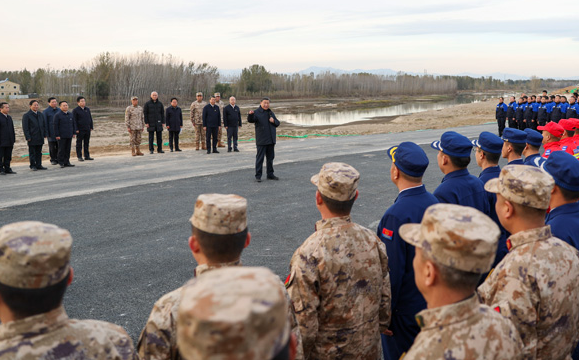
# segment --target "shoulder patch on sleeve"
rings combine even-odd
[[[295,272],[290,269],[290,273],[287,277],[284,283],[286,289],[290,287],[293,281]]]
[[[393,236],[393,231],[385,228],[383,228],[382,231],[382,235],[385,239],[390,240],[392,240]]]

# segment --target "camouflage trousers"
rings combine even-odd
[[[202,144],[204,147],[206,142],[206,137],[204,129],[202,124],[196,124],[194,125],[195,131],[195,140],[194,142],[196,146],[200,146],[199,145],[200,140]]]
[[[217,139],[219,143],[222,143],[222,130],[223,126],[220,126],[218,132],[218,134]]]
[[[130,137],[130,143],[131,147],[140,146],[141,142],[142,134],[142,130],[138,129],[140,130],[133,130],[129,133]]]

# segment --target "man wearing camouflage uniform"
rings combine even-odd
[[[476,360],[480,359],[511,360],[522,359],[522,343],[514,325],[488,306],[480,304],[475,293],[476,287],[482,274],[489,271],[494,260],[500,233],[498,226],[487,216],[474,208],[451,204],[434,204],[427,209],[420,224],[405,224],[400,227],[399,232],[403,240],[414,246],[416,251],[413,263],[416,285],[426,300],[428,308],[418,313],[416,318],[421,330],[403,360],[426,359],[463,359]]]
[[[569,359],[579,340],[579,255],[576,249],[563,241],[552,236],[550,226],[545,226],[545,217],[554,183],[553,177],[538,167],[523,165],[507,166],[502,169],[499,178],[490,180],[485,186],[486,190],[497,194],[496,208],[499,219],[504,228],[512,234],[507,241],[509,252],[479,288],[478,293],[482,302],[490,306],[512,321],[518,329],[524,344],[523,353],[527,359]]]
[[[138,97],[134,96],[131,99],[132,105],[128,106],[125,111],[125,124],[129,133],[130,137],[130,143],[132,151],[132,156],[142,156],[144,155],[140,150],[142,132],[145,126],[144,120],[144,116],[142,107],[138,105]]]
[[[192,360],[199,359],[262,360],[295,359],[295,340],[290,332],[290,325],[286,310],[288,305],[279,278],[268,269],[261,267],[247,267],[245,268],[225,268],[213,270],[205,275],[192,280],[183,290],[178,311],[178,345],[183,358]]]
[[[381,332],[387,333],[390,322],[390,280],[388,270],[388,261],[385,246],[373,231],[352,222],[350,212],[358,193],[357,188],[360,174],[351,166],[344,163],[326,163],[320,172],[311,178],[311,182],[317,186],[316,203],[323,220],[316,222],[316,231],[296,251],[291,259],[289,276],[285,283],[295,308],[303,340],[304,355],[306,359],[379,359],[381,352]]]
[[[216,269],[224,267],[233,267],[238,268],[241,264],[240,257],[243,249],[249,245],[251,237],[247,227],[247,202],[245,198],[235,195],[209,194],[202,194],[197,199],[193,216],[191,218],[193,229],[192,235],[189,239],[189,245],[198,265],[194,270],[195,278],[200,278]],[[148,320],[140,336],[137,348],[141,358],[146,360],[181,359],[177,346],[177,311],[183,286],[163,296],[155,303]],[[298,360],[303,358],[301,347],[301,337],[289,296],[282,283],[278,280],[278,286],[288,298],[288,305],[286,312],[292,323],[292,332],[296,335],[298,350]]]
[[[216,92],[214,95],[216,100],[215,104],[219,107],[220,115],[221,122],[223,122],[223,112],[224,108],[227,104],[224,103],[221,99],[220,93]],[[221,124],[218,130],[218,134],[217,139],[218,139],[218,143],[217,147],[225,147],[225,146],[222,142],[222,132],[223,124]]]
[[[62,299],[67,287],[71,283],[73,274],[70,262],[72,239],[69,232],[54,225],[38,222],[29,221],[10,224],[0,228],[0,327],[0,360],[72,359],[133,360],[138,359],[133,347],[132,340],[122,328],[116,325],[96,320],[81,320],[69,319],[62,304]]]
[[[192,102],[190,109],[190,119],[192,123],[195,130],[195,140],[196,150],[199,150],[199,143],[201,142],[203,150],[206,150],[206,137],[205,132],[203,128],[203,124],[202,117],[203,109],[207,104],[203,99],[203,92],[196,92],[196,101]]]

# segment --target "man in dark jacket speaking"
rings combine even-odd
[[[29,150],[29,157],[30,169],[34,171],[39,170],[46,170],[46,167],[42,167],[42,149],[45,137],[47,137],[47,132],[45,128],[45,119],[43,113],[39,112],[39,104],[37,100],[31,100],[29,104],[31,109],[23,115],[22,122],[22,126],[25,138],[27,142]]]
[[[165,153],[162,149],[162,133],[165,122],[165,110],[163,104],[158,99],[158,92],[151,92],[151,99],[145,103],[143,111],[144,113],[144,119],[145,125],[149,134],[149,146],[150,154],[154,154],[154,146],[155,134],[156,132],[157,148],[157,153]]]
[[[262,171],[264,155],[266,159],[267,178],[273,180],[279,180],[279,178],[274,175],[273,162],[275,156],[274,149],[276,142],[276,128],[281,124],[269,107],[270,98],[264,97],[261,101],[259,108],[254,111],[249,111],[247,121],[255,124],[255,133],[257,150],[256,163],[256,170],[255,177],[257,182],[261,182]]]

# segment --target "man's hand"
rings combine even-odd
[[[30,140],[32,139],[27,139],[28,142],[32,141]]]
[[[79,130],[77,130],[76,132],[78,135],[79,131]]]
[[[61,138],[60,137],[56,137],[56,140],[60,140]]]
[[[149,128],[149,124],[145,124],[146,128]]]
[[[203,130],[206,131],[207,131],[207,127],[203,127]]]
[[[270,117],[269,120],[270,123],[274,123],[275,122],[273,117]]]
[[[254,114],[254,111],[252,110],[250,110],[248,114],[250,115]]]
[[[131,129],[129,128],[127,128],[128,132],[131,133]]]
[[[170,126],[165,127],[167,128],[168,131],[170,128]]]
[[[383,333],[384,335],[389,336],[393,336],[393,332],[390,330],[385,330]]]
[[[225,127],[226,131],[228,128],[229,127]]]

